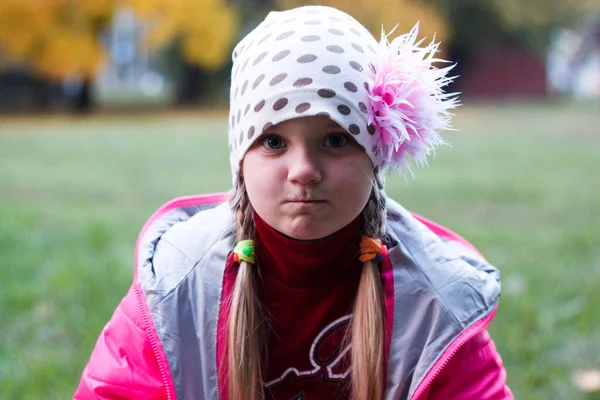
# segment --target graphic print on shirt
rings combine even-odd
[[[323,328],[313,341],[308,355],[312,368],[303,370],[292,366],[288,368],[277,378],[270,381],[265,384],[266,389],[273,394],[278,391],[278,386],[294,387],[297,385],[298,389],[288,400],[310,400],[305,392],[311,392],[310,386],[319,387],[318,391],[322,391],[325,386],[331,387],[332,399],[346,400],[350,398],[350,382],[349,375],[350,371],[349,352],[351,347],[349,343],[342,348],[339,344],[345,336],[351,318],[351,314],[337,319]]]

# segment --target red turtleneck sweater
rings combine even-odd
[[[290,238],[276,231],[255,214],[257,237],[255,243],[260,275],[258,293],[266,313],[269,329],[267,340],[268,358],[263,374],[266,385],[266,399],[293,400],[349,399],[349,346],[342,344],[359,284],[361,265],[358,259],[360,239],[360,219],[358,218],[341,230],[326,238],[310,241],[301,241]],[[223,299],[230,294],[235,278],[236,267],[230,259],[224,280]],[[219,318],[227,318],[226,311]],[[226,340],[222,334],[218,340]]]

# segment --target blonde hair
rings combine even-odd
[[[373,261],[367,261],[363,265],[358,291],[356,298],[350,327],[351,357],[351,378],[354,400],[381,400],[383,395],[384,369],[385,320],[383,287],[378,264]],[[383,191],[383,185],[376,175],[369,200],[362,213],[363,225],[363,235],[378,239],[383,239],[385,234],[386,212],[385,195]]]
[[[242,261],[239,266],[230,303],[230,308],[227,332],[227,358],[223,364],[226,369],[220,373],[227,373],[229,400],[260,400],[264,398],[262,374],[266,353],[266,320],[257,295],[258,264],[253,265]],[[383,289],[378,264],[372,261],[366,261],[363,266],[349,331],[351,347],[351,377],[353,400],[381,400],[383,395],[383,374],[385,333]],[[234,234],[237,241],[254,239],[256,234],[253,217],[253,210],[247,195],[243,178],[240,174],[229,200],[234,216]],[[370,198],[362,213],[363,224],[363,234],[375,238],[383,238],[385,231],[385,198],[382,182],[375,178]]]

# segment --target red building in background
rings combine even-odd
[[[456,89],[462,92],[462,97],[466,99],[487,99],[494,100],[522,98],[527,99],[540,99],[548,96],[548,90],[546,68],[544,61],[528,52],[515,47],[508,47],[485,52],[479,52],[471,55],[468,63],[456,69],[461,75],[457,81]]]

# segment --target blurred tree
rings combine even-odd
[[[31,69],[35,74],[55,80],[76,77],[84,79],[77,100],[77,109],[87,110],[91,105],[90,83],[98,68],[106,57],[106,51],[100,39],[100,33],[110,25],[114,11],[120,6],[132,6],[139,15],[148,20],[149,28],[148,46],[161,47],[173,40],[177,41],[182,57],[209,70],[217,69],[228,59],[231,43],[236,36],[237,20],[235,9],[227,4],[225,0],[69,0],[0,0],[0,52],[4,57],[6,65],[21,65]]]
[[[495,11],[499,14],[505,28],[519,37],[528,47],[545,49],[548,41],[548,35],[550,31],[558,26],[572,25],[581,22],[586,13],[595,9],[600,12],[600,1],[596,0],[530,0],[526,1],[514,0],[494,0],[492,3]]]
[[[7,65],[20,64],[32,69],[37,75],[49,78],[50,80],[79,75],[85,79],[81,90],[83,94],[89,93],[89,77],[92,76],[104,55],[102,48],[98,41],[98,31],[110,21],[112,10],[112,0],[99,0],[78,2],[66,0],[1,0],[0,5],[0,51],[4,57]],[[90,105],[89,96],[78,96],[77,105],[78,110],[87,110]]]
[[[236,37],[238,24],[236,10],[223,0],[130,0],[131,4],[140,16],[149,21],[150,27],[149,45],[154,48],[163,47],[176,38],[180,50],[185,59],[208,70],[215,70],[221,67],[229,57],[232,43]]]
[[[486,1],[474,0],[420,0],[430,4],[434,4],[447,19],[451,27],[451,33],[453,44],[476,51],[500,45],[517,43],[540,56],[544,56],[551,30],[559,26],[571,25],[581,20],[587,12],[594,10],[600,10],[600,0],[490,0]]]
[[[413,0],[314,0],[307,1],[298,0],[275,0],[276,5],[282,9],[309,4],[318,4],[332,6],[347,12],[359,21],[379,40],[383,26],[387,34],[397,25],[399,26],[392,37],[407,32],[414,26],[416,22],[420,21],[419,37],[425,37],[432,39],[435,34],[436,41],[445,41],[449,34],[449,27],[445,18],[435,7],[425,1]]]
[[[230,51],[238,31],[237,9],[223,0],[130,0],[138,14],[150,22],[150,35],[148,39],[149,46],[155,48],[165,47],[176,38],[173,46],[169,46],[167,51],[176,79],[176,103],[181,104],[196,103],[203,98],[211,85],[212,81],[221,79],[221,67],[230,60]]]

